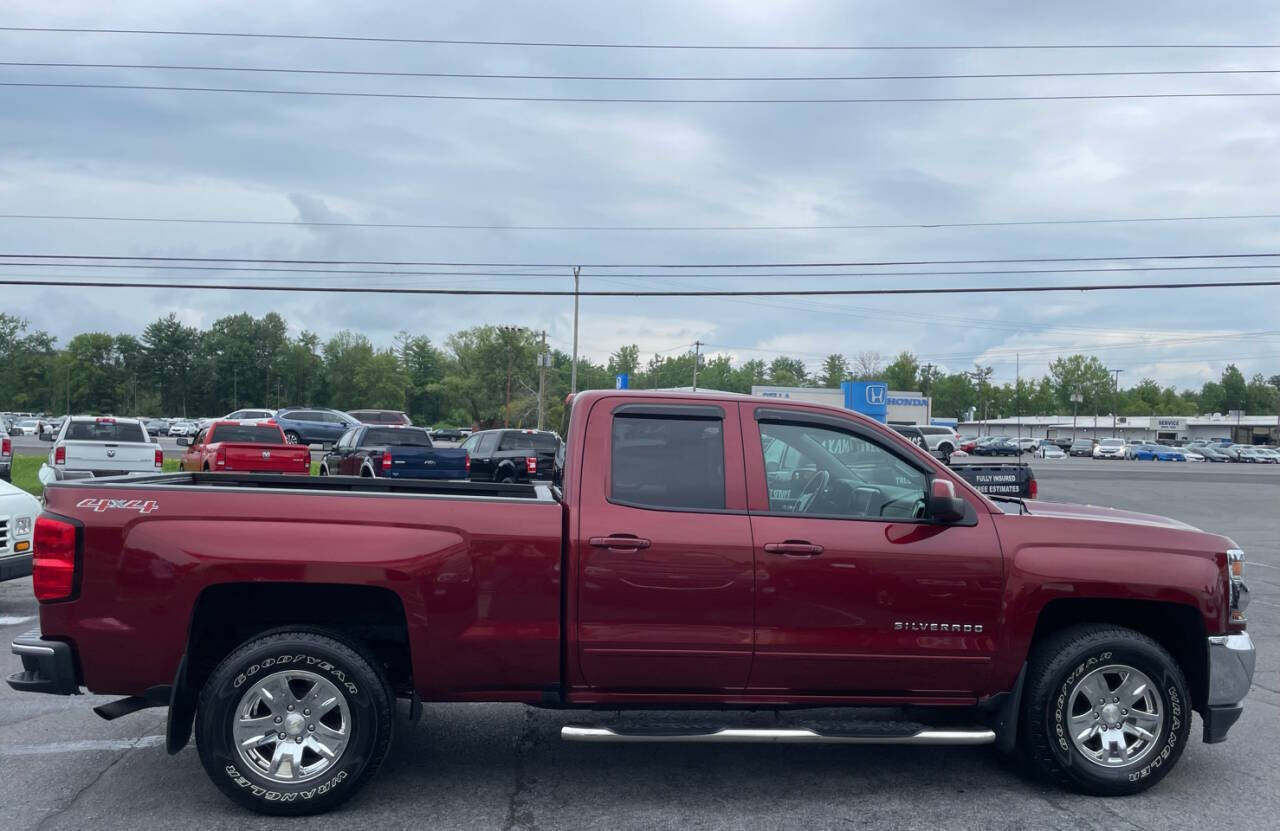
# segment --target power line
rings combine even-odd
[[[487,40],[277,33],[74,27],[34,27],[0,26],[0,31],[52,33],[153,35],[192,37],[211,37],[356,42],[480,46],[602,49],[750,51],[954,51],[989,50],[1196,49],[1280,49],[1280,44],[1256,43],[1183,43],[1161,44],[1118,43],[1078,44],[957,44],[901,45],[834,44],[792,45],[674,44],[544,41]]]
[[[896,271],[859,271],[720,273],[682,272],[671,274],[608,272],[606,276],[644,279],[671,277],[707,279],[744,279],[953,276],[1045,275],[1049,274],[1208,271],[1280,269],[1280,263],[1238,265],[1136,266],[1116,268],[1067,268]],[[460,277],[565,279],[567,275],[561,273],[469,270],[465,271],[297,268],[252,266],[201,266],[134,263],[32,262],[0,262],[0,268],[56,268],[73,265],[77,268],[154,270],[166,271],[280,273],[294,275],[312,274],[325,277],[362,275],[386,277],[451,276]],[[605,275],[581,275],[588,278],[602,280]]]
[[[336,265],[411,266],[485,268],[592,268],[607,269],[630,268],[681,269],[765,269],[910,266],[927,265],[974,265],[1020,263],[1095,262],[1117,261],[1166,260],[1255,259],[1280,257],[1280,252],[1229,252],[1225,253],[1125,255],[1105,256],[923,260],[742,263],[573,263],[481,262],[329,259],[325,260],[241,257],[158,256],[13,253],[0,253],[0,259],[61,260],[122,260],[146,262],[168,262],[263,263],[297,265]]]
[[[194,71],[285,74],[327,76],[493,80],[619,81],[632,82],[819,82],[925,80],[986,80],[1032,78],[1131,77],[1247,75],[1265,75],[1280,74],[1280,69],[1131,70],[1119,71],[1041,72],[937,74],[841,75],[796,75],[788,76],[766,75],[729,76],[719,75],[614,75],[487,73],[320,69],[311,68],[152,64],[0,61],[0,66],[34,68],[115,69],[159,71]]]
[[[548,297],[719,297],[818,296],[854,296],[1019,293],[1114,291],[1205,288],[1268,287],[1280,286],[1280,280],[1168,283],[1109,284],[1094,285],[1004,286],[907,288],[833,289],[643,291],[559,290],[326,286],[133,282],[117,282],[82,279],[55,280],[14,278],[0,280],[0,285],[31,286],[56,286],[102,288],[157,288],[166,289],[375,294]]]
[[[773,225],[638,226],[634,225],[513,225],[426,223],[371,223],[326,221],[123,216],[44,214],[0,214],[0,219],[21,220],[126,222],[344,228],[369,229],[595,232],[608,232],[813,231],[927,229],[1106,224],[1164,223],[1204,221],[1234,221],[1280,219],[1280,213],[1252,214],[1027,220],[1015,220],[976,222],[925,222],[886,224]]]
[[[1280,92],[1214,92],[1011,96],[941,96],[860,98],[844,97],[812,98],[670,98],[646,97],[521,96],[472,95],[306,90],[160,85],[26,82],[0,82],[0,87],[23,88],[111,90],[219,93],[413,100],[522,102],[539,103],[634,103],[657,104],[854,104],[988,102],[1182,99],[1280,97]]]

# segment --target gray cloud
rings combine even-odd
[[[436,102],[119,91],[0,89],[0,212],[235,217],[320,221],[607,225],[842,224],[1277,212],[1279,119],[1270,99],[913,104],[852,106],[732,106]],[[1232,4],[1230,12],[1189,2],[1163,4],[1160,11],[1093,1],[1053,6],[998,2],[911,6],[844,3],[658,2],[644,4],[441,2],[420,9],[381,1],[344,9],[313,3],[64,3],[22,1],[7,9],[11,25],[91,25],[260,31],[664,42],[850,43],[1247,42],[1280,23],[1274,3]],[[648,354],[702,338],[744,357],[791,351],[816,364],[826,351],[911,350],[956,369],[982,357],[1011,379],[1011,352],[1025,349],[1024,373],[1043,370],[1045,346],[1069,349],[1115,345],[1100,354],[1133,382],[1146,373],[1179,385],[1198,384],[1234,356],[1245,371],[1277,372],[1276,338],[1168,343],[1200,332],[1222,337],[1274,328],[1276,289],[1152,293],[743,300],[584,300],[584,342],[593,358],[633,340]],[[941,259],[1280,250],[1280,229],[1274,221],[830,232],[609,233],[389,230],[15,221],[0,221],[0,250],[158,255],[572,262]],[[1269,51],[727,53],[514,49],[0,33],[7,59],[485,72],[688,74],[916,73],[1270,66]],[[385,344],[402,327],[440,337],[461,326],[502,321],[550,329],[558,347],[567,348],[569,303],[564,300],[83,291],[2,288],[0,305],[63,337],[88,329],[136,331],[169,310],[202,325],[227,312],[280,310],[296,329],[359,328]],[[5,69],[5,79],[528,95],[944,95],[1274,89],[1270,78],[1157,78],[692,85],[537,81],[384,80],[193,73]],[[568,287],[565,274],[476,280],[474,286]],[[669,287],[674,280],[589,277],[588,288]],[[984,277],[981,281],[1096,282],[1117,276]],[[699,285],[779,287],[782,280],[701,280]],[[460,285],[459,277],[421,277],[416,285]],[[836,280],[791,278],[784,285],[824,287]],[[1275,272],[1163,274],[1171,279]],[[847,285],[889,285],[885,278],[846,278]],[[956,278],[918,277],[914,285],[942,285]]]

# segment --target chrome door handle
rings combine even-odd
[[[767,543],[763,547],[767,553],[797,556],[815,556],[821,554],[824,550],[823,546],[803,541],[794,540],[778,543]]]
[[[651,545],[650,540],[628,535],[617,534],[604,537],[593,537],[589,539],[590,545],[597,548],[603,548],[615,552],[628,552],[646,549]]]

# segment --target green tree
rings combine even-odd
[[[779,356],[770,362],[768,370],[769,384],[777,386],[803,386],[807,384],[808,379],[806,367],[801,359],[784,356]]]
[[[841,383],[849,377],[849,367],[848,362],[842,354],[834,353],[827,356],[823,364],[820,377],[818,382],[819,386],[826,388],[839,388]]]
[[[1248,402],[1247,384],[1243,375],[1235,364],[1228,364],[1220,377],[1221,395],[1221,401],[1224,411],[1231,410],[1245,410]]]
[[[1071,412],[1073,408],[1070,399],[1072,393],[1078,391],[1083,397],[1080,407],[1081,412],[1099,410],[1108,406],[1112,400],[1114,377],[1097,357],[1075,354],[1056,359],[1049,365],[1050,375],[1053,379],[1059,404],[1065,412]]]
[[[889,389],[901,391],[913,391],[919,389],[919,361],[910,351],[903,351],[890,363],[885,367],[881,374],[882,379],[888,384]]]

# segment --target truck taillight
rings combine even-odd
[[[1038,497],[1038,486],[1036,478],[1031,478],[1028,485],[1029,497],[1033,499]]]
[[[226,467],[226,447],[220,447],[216,453],[215,462],[217,467]]]
[[[6,437],[0,440],[0,455],[8,456],[12,454],[12,447],[10,438]]]
[[[66,450],[65,446],[59,445],[55,449],[54,461],[56,465],[64,465],[66,461]]]
[[[464,457],[464,465],[466,473],[469,475],[471,467],[471,460],[468,452]]]
[[[154,460],[155,468],[160,471],[163,467],[163,460],[164,462],[163,451],[160,447],[155,448]]]
[[[390,472],[392,467],[392,454],[388,451],[383,454],[381,462],[381,468],[384,473]]]
[[[34,593],[37,600],[44,602],[70,599],[74,593],[76,569],[77,527],[69,522],[42,515],[36,518],[34,537],[33,582]]]
[[[531,475],[538,473],[537,472],[537,457],[525,457],[526,472]]]

